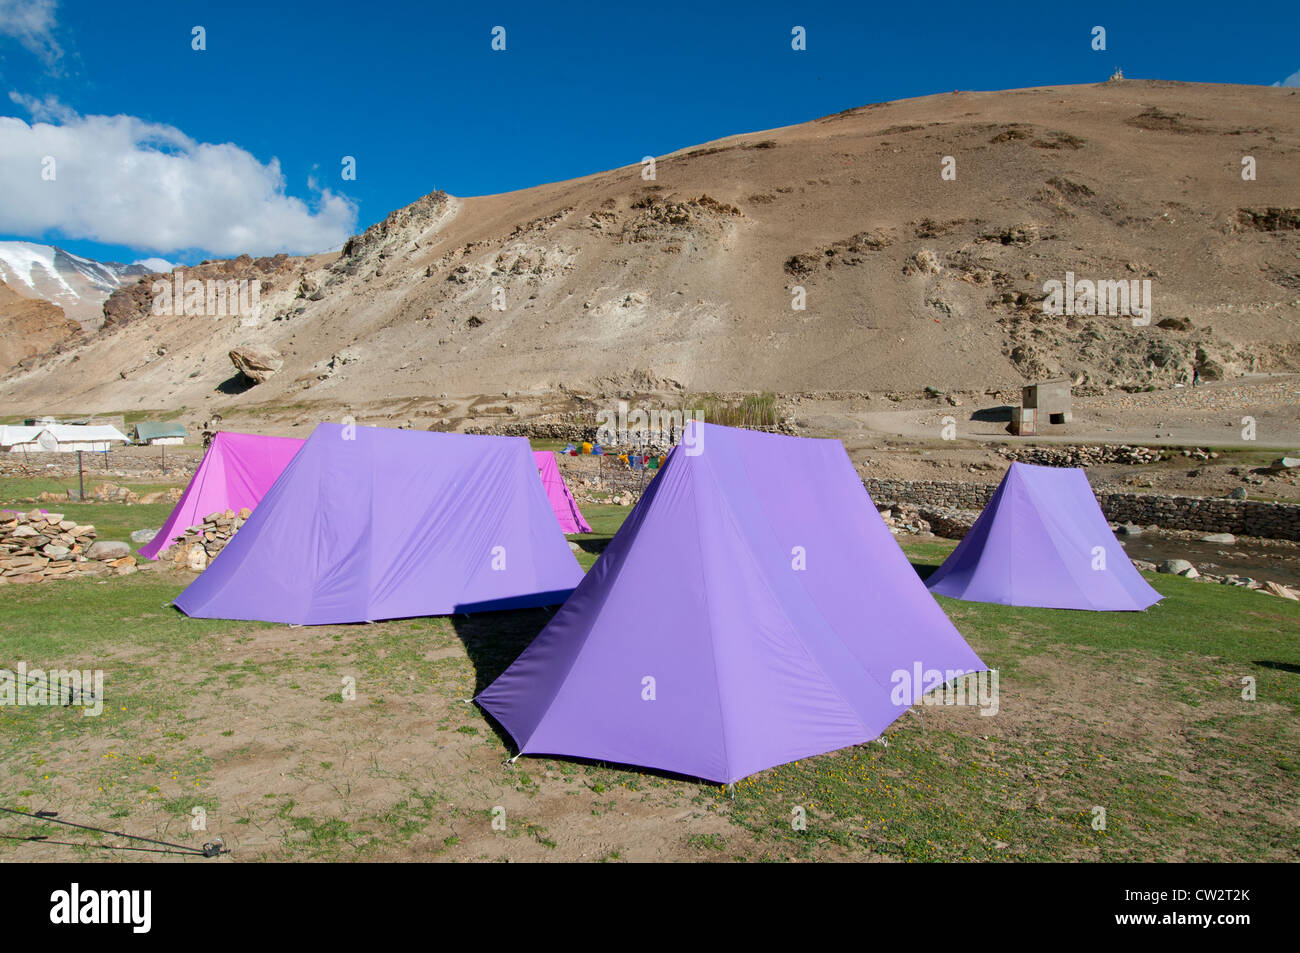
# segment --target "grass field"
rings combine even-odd
[[[0,807],[55,810],[65,819],[193,845],[220,835],[234,851],[227,860],[690,860],[890,859],[895,860],[1299,860],[1300,856],[1300,604],[1247,591],[1166,576],[1148,577],[1167,599],[1145,613],[1090,613],[1010,608],[939,600],[973,648],[1000,673],[1000,710],[994,718],[957,706],[914,709],[874,742],[772,769],[738,783],[734,790],[656,773],[570,760],[525,757],[510,765],[511,745],[469,699],[509,664],[550,617],[542,610],[343,626],[303,627],[187,619],[168,605],[191,577],[159,566],[129,577],[1,587],[0,667],[102,668],[106,677],[103,715],[85,718],[76,707],[0,707]],[[178,858],[0,839],[0,860]],[[63,508],[74,518],[122,531],[159,523],[167,508],[88,504]],[[623,507],[584,508],[595,533],[577,537],[587,569],[628,511]],[[34,834],[104,846],[121,841],[0,816],[0,834]],[[903,543],[923,575],[942,560],[951,543]],[[190,830],[195,807],[207,811],[207,831]],[[1243,677],[1256,680],[1257,700],[1242,699]],[[796,807],[807,813],[806,830],[791,825]],[[1095,808],[1105,808],[1106,828],[1094,829]],[[504,811],[505,831],[493,829],[494,811]]]

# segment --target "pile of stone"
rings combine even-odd
[[[979,511],[946,507],[919,507],[919,514],[928,522],[934,535],[950,539],[960,540],[969,532],[980,515]]]
[[[929,534],[931,530],[931,524],[922,517],[917,507],[904,503],[896,503],[889,507],[879,509],[879,513],[892,534],[899,535],[908,534],[912,535]]]
[[[640,500],[642,487],[611,486],[594,479],[583,479],[577,482],[569,481],[575,500],[582,503],[605,504],[624,506],[633,506]]]
[[[207,515],[201,524],[191,527],[178,537],[171,551],[171,559],[176,567],[198,573],[203,571],[224,548],[251,515],[251,509],[245,507],[237,512],[229,509]]]
[[[84,575],[125,575],[136,571],[136,562],[129,545],[124,542],[96,540],[94,525],[80,525],[58,513],[46,513],[35,510],[24,514],[0,512],[0,584],[41,582],[51,578]]]
[[[1019,462],[1058,467],[1085,467],[1102,464],[1142,465],[1158,462],[1163,458],[1160,449],[1140,446],[1119,445],[1110,446],[1025,447],[1021,448],[998,447],[998,451],[1004,458]]]

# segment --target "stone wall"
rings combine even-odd
[[[1294,504],[1220,498],[1172,496],[1103,490],[1095,492],[1103,512],[1109,521],[1201,532],[1226,532],[1238,535],[1300,540],[1300,504]],[[968,484],[952,482],[865,479],[864,484],[878,507],[895,502],[962,510],[982,510],[995,491],[996,484]]]
[[[136,571],[136,562],[129,545],[123,542],[97,540],[94,526],[65,519],[63,514],[35,510],[27,513],[0,512],[0,584],[42,582],[52,578],[104,574],[125,575]]]
[[[863,481],[873,501],[879,506],[895,502],[905,502],[917,506],[921,505],[962,510],[983,510],[996,488],[996,484],[986,484],[933,481],[882,480],[869,478]]]

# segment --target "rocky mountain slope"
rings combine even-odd
[[[152,270],[142,265],[100,262],[78,256],[58,247],[18,241],[0,241],[0,279],[19,295],[47,301],[60,307],[65,314],[89,330],[98,328],[102,321],[104,302],[118,289],[132,285]]]
[[[868,106],[796,126],[737,136],[657,158],[652,180],[640,164],[508,194],[466,198],[433,192],[352,239],[339,256],[219,263],[224,280],[263,280],[257,315],[152,314],[147,284],[115,293],[106,306],[113,318],[95,337],[0,380],[0,412],[186,407],[202,410],[319,405],[319,414],[408,398],[413,405],[446,397],[616,392],[627,389],[804,393],[1008,388],[1045,375],[1068,374],[1083,391],[1170,385],[1200,370],[1205,379],[1300,368],[1300,102],[1292,89],[1123,81],[1090,86],[956,93]],[[1142,327],[1123,315],[1046,315],[1044,284],[1079,279],[1151,282],[1151,321]],[[253,388],[235,375],[229,353],[240,346],[276,358],[280,367]],[[1251,157],[1257,177],[1243,180],[1243,157]]]
[[[54,348],[75,339],[82,331],[81,325],[67,317],[61,308],[42,299],[22,296],[9,287],[4,281],[0,281],[0,368],[13,368],[34,362],[38,355],[49,353]]]

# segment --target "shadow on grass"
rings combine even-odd
[[[1300,664],[1270,660],[1254,660],[1253,664],[1263,667],[1293,674],[1300,674]]]
[[[610,537],[593,537],[591,538],[576,538],[572,540],[583,552],[589,553],[595,555],[601,555],[610,542]]]
[[[909,560],[912,567],[917,573],[923,582],[939,568],[939,563],[926,563]]]
[[[554,613],[554,608],[531,608],[451,616],[452,626],[464,645],[475,670],[475,695],[481,692],[499,676],[523,651],[549,622]]]

